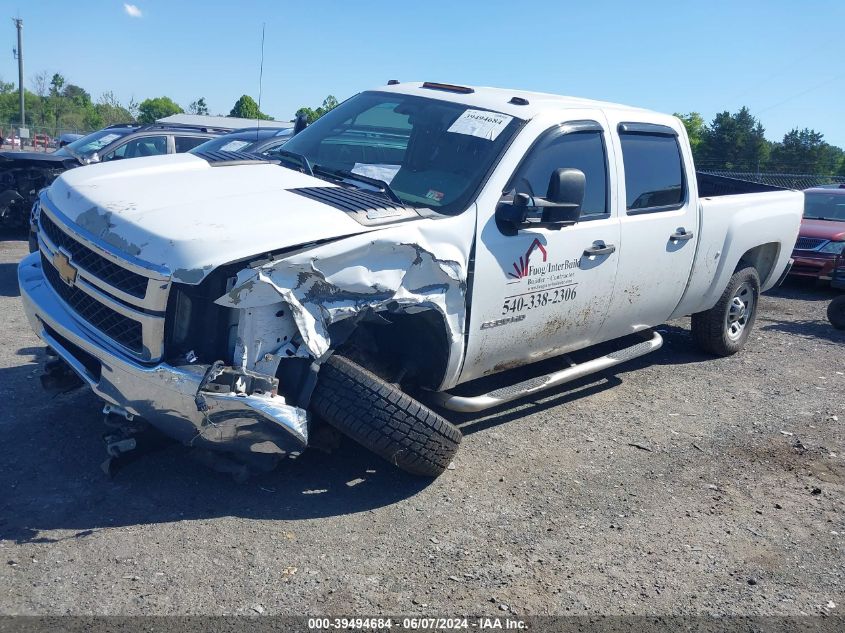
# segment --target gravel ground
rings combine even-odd
[[[14,263],[27,251],[24,242],[0,242],[0,338],[0,430],[0,614],[475,614],[508,612],[518,614],[839,614],[845,607],[845,426],[845,335],[830,328],[823,314],[832,291],[793,283],[763,298],[756,328],[745,352],[730,359],[712,359],[693,350],[686,319],[663,326],[664,349],[589,381],[491,414],[460,420],[466,437],[451,469],[434,482],[413,480],[347,443],[330,455],[314,451],[241,485],[186,458],[186,449],[176,445],[137,460],[108,481],[102,473],[101,406],[90,393],[79,391],[51,399],[38,385],[40,344],[28,327],[18,298]]]

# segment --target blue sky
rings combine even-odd
[[[670,112],[700,111],[708,121],[717,112],[746,105],[762,120],[770,139],[779,140],[791,127],[810,127],[822,132],[829,142],[845,147],[845,35],[845,4],[842,0],[690,1],[655,2],[520,0],[323,1],[243,0],[239,3],[217,0],[131,0],[140,17],[132,17],[121,0],[0,0],[0,17],[23,17],[27,85],[37,71],[61,72],[68,81],[83,86],[95,97],[110,89],[123,101],[167,94],[183,106],[204,95],[213,113],[227,113],[241,93],[258,96],[261,25],[267,22],[262,110],[287,120],[300,105],[316,106],[330,93],[342,99],[395,78],[519,88],[615,101]],[[1,30],[0,77],[16,83],[15,30],[10,19]]]

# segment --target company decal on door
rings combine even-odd
[[[508,279],[506,286],[509,294],[504,298],[501,315],[507,315],[524,312],[573,300],[577,297],[577,282],[574,277],[579,269],[580,258],[569,259],[555,262],[546,246],[536,237],[528,246],[525,252],[513,261],[511,269],[507,270]]]

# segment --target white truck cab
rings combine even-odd
[[[801,193],[696,174],[685,129],[676,117],[608,103],[520,91],[408,82],[357,94],[318,120],[268,158],[228,152],[160,157],[86,167],[65,173],[40,197],[39,251],[21,262],[19,276],[23,301],[32,326],[52,352],[51,374],[71,372],[105,400],[111,413],[146,422],[183,441],[234,453],[279,457],[302,451],[313,425],[324,421],[405,470],[422,475],[440,474],[458,447],[461,432],[443,417],[447,410],[478,411],[547,389],[657,349],[662,340],[651,328],[678,316],[693,315],[693,337],[707,351],[726,356],[742,348],[754,321],[759,293],[775,285],[786,272],[804,206]],[[529,377],[517,372],[507,386],[490,392],[472,391],[476,379],[619,338],[617,350],[551,374]]]

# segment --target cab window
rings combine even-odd
[[[602,132],[597,130],[563,133],[556,131],[547,134],[534,146],[513,177],[508,188],[516,193],[525,193],[531,196],[546,197],[551,176],[557,168],[573,168],[581,170],[585,174],[586,185],[581,217],[586,218],[608,214],[608,188],[607,161]]]
[[[676,135],[638,133],[620,133],[626,187],[626,207],[629,212],[648,212],[669,210],[679,208],[683,203],[685,196],[684,181],[680,150]]]

